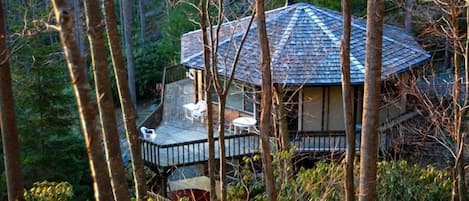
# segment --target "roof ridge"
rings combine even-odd
[[[383,29],[383,39],[390,41],[405,47],[421,53],[428,54],[425,50],[416,48],[416,47],[409,45],[406,44],[406,43],[395,40],[385,35]],[[319,8],[312,5],[308,6],[311,7],[312,7],[323,14],[338,20],[342,21],[343,24],[343,19],[337,16],[338,15],[342,15],[340,13],[335,11],[329,10],[327,9],[328,12],[327,13],[325,8]],[[363,18],[359,18],[352,16],[352,20],[351,26],[354,27],[358,28],[362,30],[366,31],[366,27],[355,23],[353,23],[353,20],[364,20]],[[385,26],[393,29],[398,29],[400,28],[390,25],[386,24],[382,24],[384,28]],[[330,13],[336,13],[337,15],[333,15]],[[407,35],[413,38],[413,37],[406,33],[405,34]],[[366,22],[365,20],[365,24],[366,26]]]
[[[279,59],[280,55],[279,55],[282,50],[284,50],[285,45],[287,44],[288,40],[292,34],[293,27],[296,22],[297,22],[299,14],[298,9],[293,9],[294,12],[292,16],[291,16],[285,31],[278,43],[276,50],[274,51],[273,58],[271,61],[271,64],[275,63],[275,61]],[[284,33],[287,32],[287,34]]]
[[[232,33],[230,37],[228,37],[220,42],[219,42],[218,46],[220,46],[228,42],[234,38],[244,35],[245,31],[244,29],[242,32],[237,33],[236,29],[232,29]],[[270,13],[276,11],[280,12],[278,13],[277,13],[275,17],[267,19],[266,23],[271,21],[280,14],[284,12],[281,11],[284,10],[288,9],[292,10],[292,7],[288,6],[284,6],[286,7],[281,7],[270,11],[265,13]],[[235,26],[230,26],[235,24],[238,25],[242,25],[242,21],[247,20],[255,16],[251,15],[234,21],[230,21],[228,24],[225,24],[226,26],[233,27]],[[200,51],[200,52],[191,56],[187,58],[183,61],[181,62],[186,62],[194,58],[203,54],[203,50]],[[256,30],[257,26],[257,23],[253,23],[249,28],[248,33],[252,29]],[[199,31],[200,33],[201,29],[197,29],[199,30],[192,31],[185,34],[183,34],[183,36],[187,34],[193,33]],[[222,25],[224,24],[223,22]]]
[[[332,41],[336,41],[340,46],[340,39],[333,34],[325,25],[316,15],[312,9],[311,10],[310,6],[304,6],[305,7],[302,7],[305,11],[311,18],[326,34]],[[351,53],[350,54],[350,59],[352,63],[358,67],[360,71],[364,72],[365,71],[364,66],[363,64],[359,62],[357,58]],[[317,9],[315,10],[319,10],[321,9]],[[313,6],[311,6],[311,7],[315,7]]]

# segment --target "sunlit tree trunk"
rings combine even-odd
[[[212,92],[212,75],[210,58],[211,52],[207,31],[208,23],[208,8],[209,0],[202,0],[199,2],[199,6],[201,17],[201,29],[203,44],[204,63],[205,71],[204,69],[205,83],[205,99],[207,106],[207,126],[208,148],[209,152],[208,159],[208,172],[210,180],[210,201],[216,201],[216,188],[214,162],[215,164],[215,152],[214,150],[215,146],[214,142],[213,123],[213,111],[211,98]]]
[[[105,21],[107,29],[107,35],[109,45],[115,74],[115,78],[119,94],[122,114],[127,139],[130,149],[130,154],[136,194],[136,200],[141,201],[146,200],[147,189],[140,148],[139,137],[136,126],[136,117],[135,110],[132,104],[129,91],[124,61],[118,33],[113,0],[105,0],[104,2],[105,14]]]
[[[125,175],[125,171],[121,157],[120,144],[118,133],[111,88],[106,56],[106,50],[103,37],[103,28],[100,5],[99,5],[98,1],[90,0],[84,0],[87,25],[88,31],[89,45],[91,53],[95,84],[96,95],[98,103],[99,115],[102,128],[102,132],[107,162],[110,175],[110,179],[115,200],[124,201],[130,199]]]
[[[347,201],[355,201],[354,178],[353,174],[355,155],[355,123],[353,117],[353,106],[351,86],[350,67],[350,48],[351,26],[351,5],[350,0],[342,0],[343,28],[343,34],[341,42],[341,49],[342,93],[343,102],[344,118],[344,123],[346,127],[347,144],[345,170],[345,197]]]
[[[461,108],[466,107],[467,101],[464,101],[464,105],[460,105],[462,96],[461,92],[462,88],[461,66],[461,53],[458,47],[460,47],[459,42],[460,38],[459,17],[461,13],[461,9],[457,6],[464,5],[460,0],[455,0],[451,2],[452,4],[450,10],[450,23],[453,42],[453,61],[454,67],[453,75],[454,79],[453,94],[453,102],[455,103],[453,109],[454,120],[453,125],[454,129],[453,133],[456,139],[455,151],[456,155],[453,171],[453,182],[452,201],[466,201],[466,193],[464,165],[464,141],[466,129],[463,126],[463,119],[467,110]],[[467,88],[466,83],[464,88]],[[467,93],[465,93],[466,97]]]
[[[131,37],[132,39],[132,19],[131,21],[132,15],[132,6],[128,0],[121,0],[122,23],[124,39],[125,52],[126,56],[127,63],[128,79],[128,84],[130,92],[131,100],[133,104],[136,111],[137,111],[137,100],[135,84],[135,69],[132,50],[133,52],[132,42]]]
[[[367,9],[367,30],[366,49],[365,70],[364,93],[364,100],[362,124],[363,124],[362,131],[360,154],[360,173],[359,196],[359,201],[371,201],[377,199],[376,189],[378,145],[378,137],[380,96],[381,76],[382,54],[382,44],[384,5],[383,0],[368,0]]]
[[[74,92],[76,96],[81,123],[82,128],[87,150],[92,178],[93,178],[93,186],[95,193],[95,200],[104,201],[112,200],[111,186],[107,169],[107,165],[104,159],[103,152],[99,135],[97,128],[96,115],[95,111],[96,105],[92,100],[90,94],[90,86],[86,67],[74,36],[74,31],[73,12],[70,5],[69,5],[63,0],[53,0],[52,2],[61,40]]]
[[[258,35],[260,47],[261,63],[261,73],[262,77],[261,92],[261,106],[260,133],[262,152],[262,159],[266,184],[266,190],[268,201],[277,201],[277,193],[275,187],[275,180],[273,176],[272,159],[271,160],[269,137],[272,131],[272,117],[271,113],[272,103],[272,84],[270,64],[270,53],[266,29],[265,17],[264,0],[256,0],[256,11],[258,30]]]
[[[4,8],[4,1],[2,0],[0,6],[0,126],[2,137],[5,173],[8,198],[8,200],[17,200],[21,201],[24,200],[23,193],[23,177],[21,171],[21,160],[20,155],[18,134],[16,124],[15,109],[12,88],[11,74],[8,59],[9,55],[8,48],[6,26],[6,14]]]

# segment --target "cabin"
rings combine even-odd
[[[284,102],[288,112],[288,127],[290,134],[290,141],[301,153],[320,153],[343,152],[346,147],[345,130],[341,89],[340,42],[343,28],[341,13],[303,3],[298,3],[266,12],[266,24],[271,56],[272,77],[274,85],[284,88]],[[181,41],[181,66],[166,68],[163,91],[164,97],[161,104],[142,126],[155,128],[156,137],[142,137],[142,152],[146,165],[156,171],[189,164],[206,164],[208,154],[205,124],[200,116],[188,116],[187,110],[191,111],[198,103],[212,101],[216,106],[217,102],[215,96],[210,100],[205,100],[204,90],[205,84],[201,30],[196,30],[183,35]],[[234,72],[234,79],[227,98],[226,124],[229,133],[225,140],[228,158],[237,158],[259,152],[259,138],[256,132],[260,108],[260,87],[261,81],[259,44],[255,20],[249,27],[250,16],[221,24],[218,38],[217,71],[221,78],[227,78]],[[402,29],[394,26],[385,25],[383,36],[383,65],[382,70],[383,88],[398,88],[390,81],[392,77],[399,76],[404,78],[407,70],[421,66],[431,57],[413,38]],[[351,56],[351,79],[353,91],[353,111],[357,132],[357,151],[359,146],[362,113],[364,73],[366,45],[366,19],[352,18]],[[386,147],[385,131],[397,123],[413,117],[413,112],[406,104],[406,98],[397,96],[395,101],[385,103],[380,107],[381,137],[381,146]],[[240,51],[236,67],[236,71],[232,72],[237,50],[245,33],[246,39]]]

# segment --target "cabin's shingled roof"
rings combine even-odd
[[[339,44],[342,33],[342,17],[340,13],[333,11],[316,7],[309,4],[300,3],[266,12],[266,23],[271,55],[271,64],[274,82],[291,85],[332,85],[341,83],[340,62],[340,49]],[[392,75],[406,70],[412,66],[420,64],[429,59],[430,55],[419,46],[413,38],[400,28],[385,25],[383,40],[383,62],[382,75],[384,79]],[[218,72],[222,75],[229,74],[236,50],[247,27],[250,16],[236,21],[224,23],[221,28],[220,41],[218,51]],[[245,43],[240,55],[235,74],[235,79],[254,84],[260,84],[261,77],[260,72],[260,56],[256,22],[254,22],[250,29]],[[351,50],[351,75],[352,83],[363,83],[364,77],[366,33],[366,20],[353,18],[352,23]],[[204,69],[200,29],[182,35],[181,63],[189,68]]]

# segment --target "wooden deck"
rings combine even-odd
[[[193,164],[208,161],[208,153],[207,130],[204,123],[196,121],[192,122],[184,117],[183,105],[194,101],[192,80],[184,79],[166,85],[164,101],[163,108],[161,109],[162,121],[155,125],[159,125],[156,129],[157,136],[154,138],[141,139],[142,151],[142,156],[147,166],[155,168]],[[344,131],[330,131],[326,132],[311,132],[291,133],[290,143],[296,148],[298,152],[343,152],[346,148],[346,139]],[[225,140],[226,157],[240,157],[259,153],[260,148],[259,143],[259,135],[252,133],[246,133],[234,135],[227,129]],[[219,159],[218,138],[218,134],[214,131],[215,139],[215,157]],[[357,151],[360,145],[359,133],[357,136]]]
[[[183,105],[189,103],[194,102],[193,97],[193,89],[192,80],[184,79],[166,85],[166,89],[163,107],[163,116],[162,121],[156,129],[157,136],[154,138],[141,139],[142,149],[142,157],[147,165],[153,167],[163,167],[192,164],[202,162],[208,160],[208,151],[207,130],[204,123],[196,121],[192,122],[184,117]],[[231,135],[231,131],[226,131],[225,148],[227,157],[235,157],[259,153],[259,137],[254,134]],[[215,130],[215,157],[219,159],[218,134]]]

